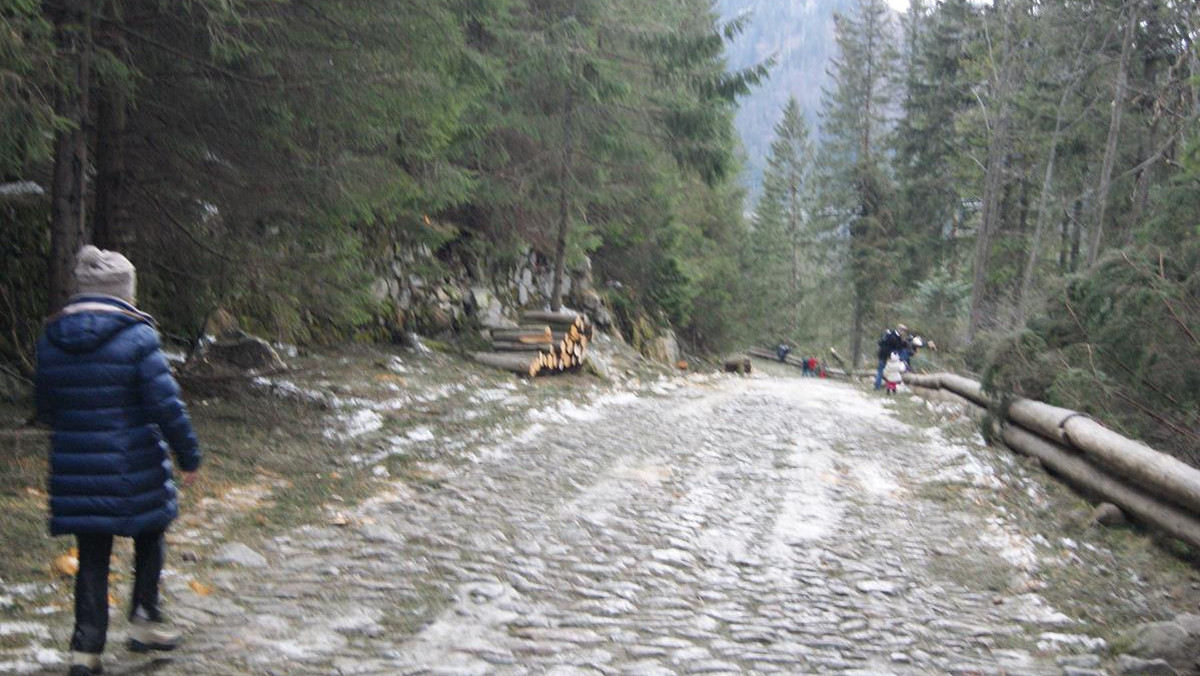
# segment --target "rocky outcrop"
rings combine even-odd
[[[676,336],[673,331],[667,329],[657,336],[645,342],[642,347],[643,354],[648,358],[661,364],[675,366],[680,359],[680,352]]]
[[[269,373],[287,368],[273,347],[266,341],[243,331],[234,317],[224,309],[216,309],[207,319],[202,336],[196,348],[183,366],[183,373],[193,376],[223,376],[244,373]]]
[[[1182,614],[1169,621],[1155,622],[1140,625],[1133,630],[1128,637],[1128,654],[1145,661],[1163,660],[1182,676],[1200,676],[1200,615],[1192,614]]]
[[[535,251],[527,250],[511,264],[497,265],[460,256],[458,260],[440,261],[427,246],[389,250],[378,264],[379,276],[371,287],[375,299],[393,306],[394,331],[399,335],[414,330],[422,333],[439,334],[479,327],[516,326],[520,310],[547,308],[552,291],[553,271],[549,261]],[[613,315],[594,286],[590,261],[585,260],[564,278],[563,296],[566,305],[581,311],[598,327],[607,328],[613,324]]]

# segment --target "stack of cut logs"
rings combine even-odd
[[[567,372],[578,369],[583,363],[586,348],[592,337],[592,328],[582,315],[570,312],[531,311],[522,313],[520,326],[513,328],[491,328],[492,352],[474,354],[474,359],[478,362],[530,377]]]

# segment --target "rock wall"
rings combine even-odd
[[[496,326],[516,326],[521,310],[548,309],[552,290],[553,270],[551,262],[535,251],[527,249],[513,263],[503,264],[457,254],[437,256],[428,247],[416,246],[389,251],[378,264],[379,273],[372,287],[374,298],[391,306],[393,329],[403,333],[438,335]],[[585,258],[579,266],[569,270],[564,282],[563,306],[584,313],[597,328],[621,338],[612,309],[597,290],[590,259]],[[674,366],[681,356],[674,331],[654,327],[648,319],[642,317],[630,331],[632,344],[651,360]]]
[[[397,329],[435,335],[488,326],[515,326],[521,310],[548,309],[553,282],[553,269],[549,261],[535,251],[527,250],[520,255],[515,263],[504,265],[462,257],[447,261],[438,259],[428,247],[419,246],[394,250],[378,266],[380,272],[371,289],[377,300],[387,302],[394,310]],[[590,260],[585,259],[583,264],[569,271],[563,286],[563,305],[585,313],[594,324],[603,329],[612,328],[613,315],[595,289]]]

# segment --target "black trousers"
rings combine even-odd
[[[108,585],[113,536],[100,534],[78,534],[77,538],[79,555],[79,568],[75,582],[75,626],[70,646],[72,651],[94,654],[102,653],[105,647],[108,624]],[[136,612],[148,620],[159,621],[159,581],[165,558],[165,531],[157,531],[139,535],[134,538],[135,552],[135,573],[132,597],[129,613],[131,618]]]

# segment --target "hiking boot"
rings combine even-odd
[[[128,647],[131,651],[138,652],[174,650],[178,646],[181,636],[181,632],[162,621],[152,621],[136,615],[132,619],[129,631]]]
[[[71,657],[71,665],[69,669],[68,676],[97,676],[103,673],[100,654],[96,654],[76,652],[72,652]]]

